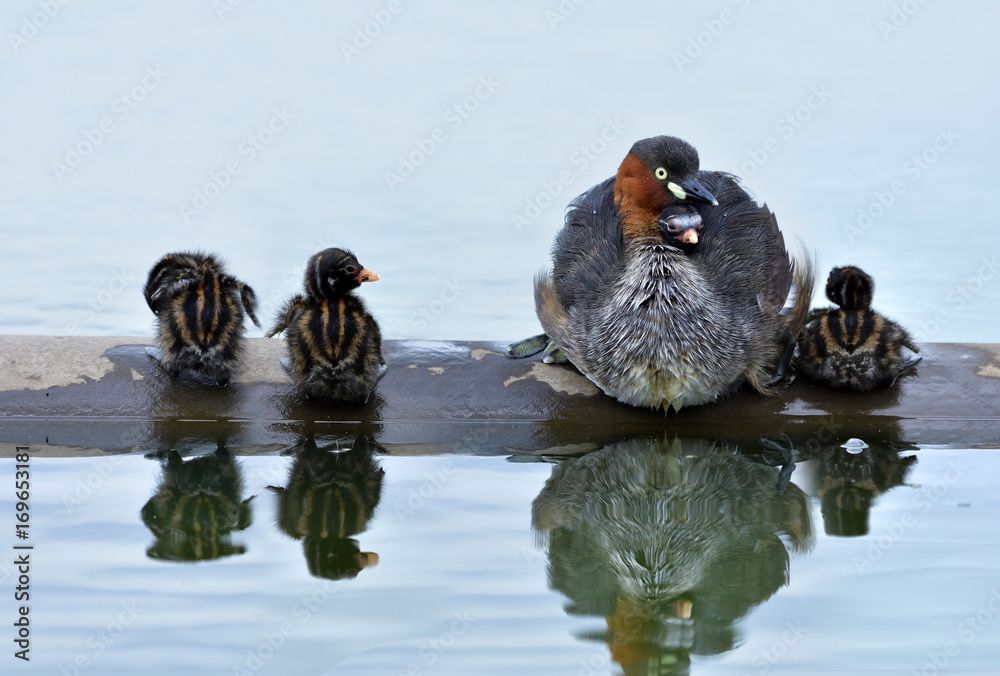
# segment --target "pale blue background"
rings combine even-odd
[[[383,280],[362,289],[388,338],[514,339],[537,331],[531,298],[531,276],[545,265],[567,200],[614,172],[635,139],[665,133],[681,136],[699,148],[703,167],[741,172],[748,186],[775,210],[790,246],[801,242],[816,256],[821,282],[832,265],[859,264],[877,279],[875,306],[907,325],[920,341],[996,341],[999,274],[984,265],[1000,252],[994,167],[998,151],[995,29],[1000,7],[991,2],[903,3],[916,12],[892,33],[893,3],[853,1],[821,4],[728,0],[697,4],[585,2],[562,18],[559,2],[419,3],[349,3],[244,1],[225,13],[221,2],[69,2],[15,52],[10,37],[43,11],[36,2],[5,1],[0,8],[0,332],[32,334],[151,335],[153,318],[140,297],[145,274],[160,254],[196,247],[219,252],[263,300],[268,322],[278,302],[298,288],[303,261],[325,245],[348,246]],[[201,214],[186,224],[178,209],[232,160],[241,170]],[[107,117],[114,126],[78,168],[58,181],[52,166]],[[414,173],[391,191],[384,175],[434,133],[440,140]],[[240,145],[267,125],[277,107],[295,116],[249,163]],[[897,180],[905,189],[869,228],[852,238],[846,231]],[[934,144],[941,128],[958,137],[924,171],[906,164]],[[360,52],[345,57],[344,47],[377,16],[392,18]],[[520,231],[513,223],[541,193],[544,209]],[[145,98],[121,120],[119,97],[137,87]],[[148,67],[166,74],[153,90],[140,91]],[[551,201],[543,190],[562,173],[568,184]],[[467,119],[447,112],[469,100]],[[587,160],[578,149],[593,143],[598,150]]]
[[[280,300],[298,289],[303,263],[314,251],[333,244],[351,248],[383,280],[362,289],[387,338],[516,339],[537,332],[530,280],[545,265],[566,201],[614,172],[635,139],[665,133],[681,136],[699,148],[704,168],[733,170],[775,210],[789,244],[815,254],[821,281],[831,265],[860,264],[877,279],[875,306],[908,326],[919,341],[997,341],[1000,277],[988,265],[1000,252],[996,179],[1000,6],[990,2],[731,2],[409,2],[349,61],[341,48],[390,4],[388,0],[351,3],[242,1],[228,13],[205,1],[6,0],[0,14],[0,334],[152,335],[152,317],[140,296],[145,274],[158,257],[171,250],[201,248],[219,252],[262,299],[265,323]],[[545,466],[472,459],[410,526],[399,526],[392,510],[442,459],[386,459],[387,483],[380,514],[360,542],[383,556],[380,568],[360,574],[261,673],[397,673],[407,669],[426,640],[449,626],[454,611],[471,610],[483,619],[437,666],[439,673],[577,673],[581,659],[606,656],[606,646],[576,638],[604,622],[566,616],[563,597],[547,589],[543,558],[532,555],[528,508],[551,471]],[[121,466],[79,513],[66,517],[62,496],[94,470],[90,460],[36,462],[38,538],[36,664],[24,673],[55,673],[133,597],[150,609],[86,673],[178,673],[225,673],[319,583],[308,576],[299,546],[275,533],[266,499],[246,536],[247,556],[188,568],[149,561],[143,553],[151,537],[137,516],[158,475],[155,463],[135,457]],[[814,554],[792,560],[792,583],[749,616],[738,651],[696,664],[695,673],[759,673],[753,659],[778,641],[788,622],[802,620],[811,632],[770,673],[803,673],[820,667],[919,670],[996,591],[995,571],[996,461],[988,451],[968,452],[970,472],[870,572],[860,576],[852,563],[911,508],[917,486],[901,487],[878,500],[868,539],[819,538]],[[998,651],[995,622],[963,648],[949,669],[992,669]],[[178,209],[231,161],[241,170],[201,214],[187,223]],[[52,167],[107,118],[114,127],[72,173],[58,180]],[[445,134],[419,168],[392,191],[384,178],[421,140]],[[286,459],[247,459],[249,494],[282,478]],[[268,125],[277,107],[294,117],[249,163],[240,145]],[[847,229],[897,180],[906,188],[866,231],[851,238]],[[951,452],[923,452],[911,481],[931,485],[945,473]],[[942,128],[958,138],[917,176],[907,163],[933,145]],[[122,120],[120,97],[137,89],[145,98]],[[513,223],[541,194],[544,207],[520,230]],[[11,45],[28,21],[43,24],[25,44]],[[896,5],[917,10],[887,34]],[[474,109],[456,128],[451,110],[467,101]],[[562,175],[566,184],[550,202],[544,187]],[[142,89],[149,68],[164,74],[154,89]],[[0,494],[0,516],[13,513],[6,487]],[[782,120],[800,114],[798,129]]]

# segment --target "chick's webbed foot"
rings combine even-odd
[[[902,375],[915,367],[922,359],[922,357],[915,355],[902,364],[897,372],[889,383],[889,386],[892,387]]]
[[[179,371],[174,367],[168,367],[164,362],[165,357],[163,352],[160,348],[154,347],[146,347],[144,351],[147,355],[163,368],[171,377],[175,377],[179,376]]]

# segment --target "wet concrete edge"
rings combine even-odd
[[[249,339],[241,367],[229,387],[220,388],[173,380],[144,353],[148,338],[0,336],[0,456],[12,454],[14,444],[44,445],[63,455],[85,454],[89,448],[112,452],[160,449],[223,440],[238,452],[274,452],[308,436],[335,439],[367,434],[396,454],[549,452],[553,449],[594,447],[630,436],[698,437],[751,446],[786,433],[796,444],[826,444],[852,437],[901,447],[1000,447],[1000,345],[922,344],[922,363],[894,387],[867,393],[843,392],[796,382],[772,398],[744,390],[717,403],[667,414],[626,407],[607,397],[573,368],[505,358],[501,342],[385,341],[389,370],[369,404],[358,406],[310,401],[299,396],[279,365],[285,349],[282,340]]]

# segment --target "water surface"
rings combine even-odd
[[[996,576],[997,543],[984,526],[1000,516],[993,483],[1000,461],[995,451],[870,451],[864,457],[833,453],[799,464],[783,493],[776,491],[779,469],[706,441],[622,440],[580,458],[546,462],[511,462],[502,457],[396,457],[377,452],[370,461],[341,462],[331,475],[314,467],[309,485],[291,480],[295,456],[234,456],[225,463],[237,468],[246,483],[227,504],[249,500],[250,526],[223,516],[216,532],[158,537],[143,520],[144,505],[162,492],[165,464],[139,455],[32,459],[32,662],[21,671],[46,674],[85,659],[91,674],[163,673],[398,674],[408,673],[509,674],[645,673],[656,662],[664,674],[820,673],[835,670],[912,672],[948,649],[948,673],[993,670],[1000,645],[993,618],[1000,604]],[[297,529],[278,513],[317,498]],[[372,486],[380,482],[376,508],[358,518],[356,509]],[[8,590],[13,580],[10,551],[3,556]],[[211,459],[213,444],[204,444],[192,455]],[[14,504],[5,498],[0,511],[11,515]],[[0,481],[13,481],[6,461]]]
[[[283,299],[298,289],[305,259],[322,247],[347,246],[383,280],[363,291],[387,338],[509,340],[537,333],[530,290],[571,198],[614,173],[633,141],[665,132],[697,146],[704,168],[732,171],[775,210],[788,243],[814,255],[821,280],[832,265],[858,264],[876,277],[875,307],[908,326],[918,341],[996,342],[1000,233],[992,169],[998,152],[996,4],[977,0],[957,4],[848,1],[805,9],[787,2],[716,0],[707,4],[570,2],[279,4],[255,2],[62,3],[13,0],[0,5],[0,92],[0,333],[150,336],[154,328],[140,290],[152,262],[172,249],[216,250],[261,297],[265,325]],[[193,544],[155,535],[140,517],[164,471],[142,451],[113,458],[35,458],[32,462],[32,664],[15,666],[25,673],[602,674],[633,664],[703,674],[817,673],[839,669],[935,674],[993,670],[1000,652],[995,543],[997,454],[990,450],[896,449],[889,465],[801,462],[782,498],[758,481],[764,517],[720,525],[709,510],[750,489],[718,480],[699,504],[701,551],[653,595],[626,584],[620,542],[629,534],[602,521],[601,504],[617,505],[639,530],[688,513],[635,507],[623,494],[590,503],[549,478],[586,475],[584,465],[508,462],[502,457],[377,457],[384,474],[378,505],[359,533],[310,546],[279,525],[279,498],[295,459],[276,453],[237,457],[246,486],[226,503],[226,533]],[[829,532],[823,504],[837,496],[869,506],[867,526],[845,501]],[[11,515],[12,462],[0,461],[0,515]],[[643,561],[684,546],[654,527]],[[822,482],[833,469],[867,486],[856,493]],[[219,557],[172,561],[199,543]],[[13,589],[10,550],[2,556],[4,589]],[[206,439],[181,452],[209,455],[216,443]],[[7,595],[0,611],[12,623],[15,603]],[[701,445],[677,463],[698,466]],[[791,522],[783,499],[800,492]],[[632,488],[655,504],[657,490]],[[749,576],[742,588],[725,570]]]
[[[805,10],[786,2],[719,0],[699,5],[532,2],[411,4],[370,1],[346,6],[310,1],[291,8],[256,2],[67,3],[46,20],[36,0],[13,0],[1,6],[0,107],[0,332],[25,334],[152,335],[152,319],[140,291],[151,264],[168,251],[200,248],[220,253],[263,300],[264,323],[298,286],[304,263],[313,252],[330,245],[348,246],[383,280],[363,290],[387,337],[508,340],[536,333],[530,280],[549,260],[549,249],[569,199],[614,173],[634,140],[663,133],[680,136],[699,148],[704,168],[734,171],[775,210],[788,242],[814,253],[822,279],[832,265],[858,264],[876,279],[875,306],[909,327],[919,341],[994,342],[998,333],[998,201],[990,176],[1000,146],[995,117],[997,90],[989,84],[1000,63],[993,31],[1000,8],[984,0],[950,4],[849,1]],[[94,147],[71,168],[72,151]]]

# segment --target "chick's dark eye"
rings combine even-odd
[[[349,274],[355,274],[359,271],[358,270],[355,266],[351,265],[349,265],[345,267],[345,271]]]

